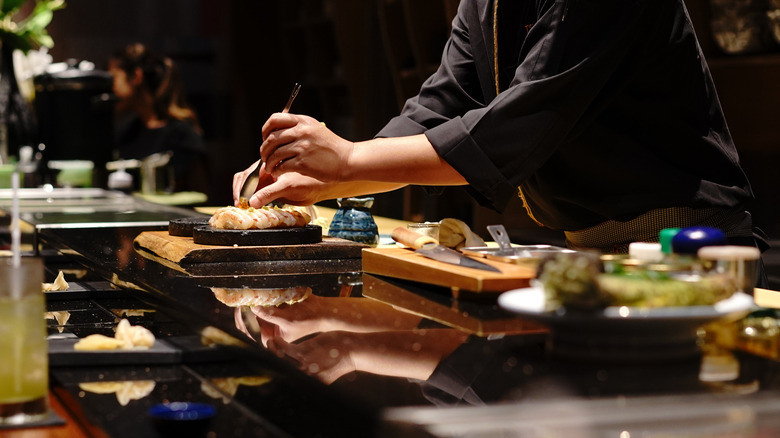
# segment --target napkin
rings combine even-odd
[[[460,220],[452,218],[446,218],[441,220],[439,228],[439,243],[444,246],[457,249],[464,247],[480,247],[485,246],[484,240],[471,230],[467,224]]]

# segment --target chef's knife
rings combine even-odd
[[[450,264],[477,269],[500,273],[500,270],[490,265],[470,258],[450,248],[440,245],[437,240],[432,237],[423,235],[403,227],[397,227],[392,231],[391,235],[394,240],[413,249],[418,253],[428,258]]]

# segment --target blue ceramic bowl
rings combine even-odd
[[[690,227],[682,229],[673,236],[671,244],[673,253],[682,254],[696,255],[698,249],[705,246],[724,245],[728,242],[725,233],[719,229],[710,227]]]
[[[184,402],[172,402],[155,405],[151,407],[148,412],[157,431],[163,436],[184,436],[191,437],[206,436],[211,422],[216,412],[215,408],[208,404]]]

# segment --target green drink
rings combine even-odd
[[[0,261],[0,355],[2,362],[0,369],[0,424],[20,424],[41,419],[48,413],[48,356],[44,315],[45,307],[44,295],[41,289],[42,279],[42,260],[32,258],[22,258],[21,265],[15,268],[6,257]]]

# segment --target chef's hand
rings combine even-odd
[[[292,172],[282,174],[277,178],[272,177],[268,174],[260,179],[256,192],[248,199],[250,206],[258,208],[271,202],[276,201],[287,204],[304,206],[313,204],[320,201],[333,198],[330,194],[332,184],[324,182]]]
[[[250,206],[258,208],[273,201],[278,201],[282,203],[301,206],[312,205],[321,201],[343,197],[361,196],[385,192],[397,189],[404,186],[405,184],[379,182],[371,181],[326,182],[294,172],[283,173],[277,178],[265,178],[261,176],[257,191],[249,199]]]
[[[417,328],[422,318],[412,314],[397,311],[394,307],[378,301],[355,297],[323,297],[312,295],[305,300],[291,305],[269,306],[254,306],[249,309],[255,315],[261,328],[267,323],[277,328],[273,334],[280,337],[287,342],[292,342],[317,332],[339,331],[361,333],[382,332],[392,330],[413,330]]]
[[[232,187],[233,195],[234,205],[238,207],[240,198],[243,196],[244,186],[247,180],[255,173],[258,165],[262,166],[261,160],[258,160],[246,169],[243,171],[234,174]],[[259,175],[259,180],[257,186],[259,188],[272,183],[274,179],[271,175],[267,173],[261,168]],[[256,208],[266,204],[261,204],[259,205],[255,205]]]
[[[321,333],[297,344],[288,343],[280,338],[273,339],[268,345],[269,349],[280,357],[288,357],[298,362],[301,370],[316,376],[326,384],[331,384],[344,375],[356,370],[355,363],[351,356],[352,350],[361,344],[361,339],[355,339],[352,335],[339,332]]]
[[[349,160],[355,145],[335,134],[318,121],[309,116],[286,113],[275,113],[265,122],[262,131],[264,141],[260,148],[261,156],[266,166],[266,171],[277,178],[285,172],[295,172],[325,182],[344,181],[346,173],[349,169]]]
[[[273,335],[282,339],[287,342],[293,342],[309,335],[323,330],[323,326],[329,316],[329,312],[319,304],[319,297],[312,295],[305,300],[292,305],[270,306],[255,306],[250,308],[251,312],[258,318],[258,322],[261,327],[269,325],[275,327]],[[263,339],[263,344],[268,345],[267,339]]]

